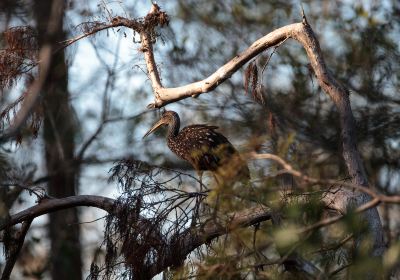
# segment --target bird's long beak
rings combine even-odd
[[[166,122],[162,119],[161,119],[156,123],[154,124],[152,128],[148,131],[146,133],[143,137],[142,139],[143,139],[147,136],[152,133],[165,123]]]

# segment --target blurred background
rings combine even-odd
[[[336,1],[315,0],[295,1],[198,0],[174,1],[161,0],[156,3],[171,17],[169,26],[159,30],[154,52],[164,87],[175,87],[203,79],[264,35],[284,25],[301,21],[301,3],[319,41],[328,67],[336,78],[348,88],[357,125],[357,140],[371,186],[377,191],[386,194],[399,194],[400,163],[400,3],[394,0]],[[50,68],[50,76],[42,92],[53,92],[42,98],[25,128],[17,138],[0,146],[1,216],[14,213],[34,204],[36,197],[14,188],[15,184],[44,187],[49,195],[57,197],[81,194],[93,194],[116,198],[120,194],[116,184],[108,182],[109,171],[118,159],[131,158],[197,175],[191,166],[176,157],[166,146],[163,132],[142,140],[143,133],[160,117],[160,111],[147,110],[146,106],[153,101],[152,89],[138,41],[140,36],[125,28],[116,28],[99,32],[57,52]],[[289,160],[297,169],[319,178],[347,179],[346,170],[342,157],[338,114],[329,98],[318,85],[303,49],[296,41],[288,40],[278,48],[268,50],[253,61],[259,70],[258,95],[244,88],[245,67],[212,92],[167,105],[167,109],[176,111],[181,116],[181,124],[206,123],[219,126],[219,130],[242,152],[252,151],[276,153]],[[88,207],[61,211],[35,219],[11,279],[83,279],[88,276],[91,262],[102,250],[105,212]],[[11,47],[7,36],[16,26],[24,26],[40,40],[29,49],[12,55],[24,55],[15,78],[3,83],[0,98],[1,128],[7,127],[21,104],[19,100],[38,71],[33,66],[36,57],[31,54],[46,40],[46,30],[50,15],[52,0],[1,0],[0,7],[1,52]],[[57,30],[54,40],[60,42],[82,34],[90,22],[108,22],[115,16],[134,18],[145,16],[151,6],[151,1],[66,0],[63,15],[54,25]],[[382,205],[379,209],[384,226],[388,247],[399,241],[399,206]],[[253,161],[249,165],[253,180],[265,178],[271,171],[267,164]],[[5,67],[6,60],[1,56],[0,66]],[[4,263],[4,256],[0,261],[0,268]],[[60,271],[69,271],[64,277]]]

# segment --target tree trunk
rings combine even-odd
[[[73,111],[69,103],[68,82],[68,68],[66,64],[64,51],[53,52],[57,48],[57,44],[66,38],[63,27],[65,4],[64,0],[36,0],[34,6],[39,38],[39,44],[50,43],[53,47],[52,59],[48,76],[43,87],[43,95],[44,131],[43,135],[44,140],[46,167],[49,176],[48,191],[49,195],[58,198],[76,195],[76,181],[77,169],[73,164],[74,152],[74,142],[75,132]],[[67,279],[82,279],[82,266],[78,212],[76,208],[50,213],[49,234],[51,242],[50,264],[52,279],[62,280]]]

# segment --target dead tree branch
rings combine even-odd
[[[304,48],[310,61],[313,71],[322,89],[328,94],[338,110],[340,118],[342,142],[343,146],[343,157],[345,162],[350,176],[355,184],[363,186],[368,186],[368,182],[360,156],[356,145],[355,128],[355,121],[352,112],[348,93],[347,89],[336,80],[327,68],[317,39],[311,27],[308,23],[303,12],[303,18],[302,22],[288,25],[273,31],[255,42],[246,50],[235,57],[207,78],[201,81],[175,88],[166,88],[162,87],[152,49],[152,41],[148,39],[148,29],[141,33],[142,39],[142,47],[155,96],[155,102],[148,107],[158,108],[170,103],[192,96],[195,97],[202,93],[209,92],[227,79],[248,61],[270,47],[278,45],[289,38],[297,40]],[[378,256],[382,255],[385,249],[382,226],[379,215],[376,208],[371,208],[365,214],[363,218],[368,222],[369,229],[374,239],[372,251],[373,255]],[[331,200],[341,200],[345,206],[355,207],[369,202],[370,197],[364,193],[357,193],[350,191],[340,191]]]
[[[333,224],[342,219],[346,216],[342,215],[338,215],[336,216],[331,217],[318,221],[318,222],[306,227],[299,230],[298,233],[301,234],[305,233]],[[360,206],[354,210],[354,213],[362,213],[369,210],[374,207],[375,207],[379,204],[379,200],[375,197],[374,199]]]
[[[13,237],[11,237],[10,243],[11,248],[9,248],[8,256],[6,258],[6,264],[3,271],[2,275],[1,280],[5,280],[10,279],[10,276],[14,266],[16,262],[23,245],[25,237],[29,229],[33,219],[28,219],[23,222],[21,229],[17,232],[15,233]]]
[[[319,44],[303,13],[303,26],[304,32],[295,34],[294,38],[300,42],[304,47],[310,60],[310,62],[316,77],[322,89],[328,94],[335,105],[340,117],[341,134],[343,149],[343,157],[349,174],[355,184],[367,187],[368,182],[361,158],[356,145],[356,133],[355,120],[352,111],[349,98],[349,94],[346,88],[337,81],[332,75],[326,66]],[[371,208],[363,214],[363,218],[368,224],[369,230],[373,238],[373,243],[372,254],[375,256],[381,256],[385,250],[385,246],[383,238],[383,230],[379,214],[376,208]],[[364,193],[346,192],[343,196],[346,206],[355,207],[368,203],[370,196]]]
[[[267,153],[261,154],[252,153],[248,156],[253,159],[270,159],[275,161],[279,163],[284,169],[279,171],[279,173],[284,173],[293,175],[308,183],[315,184],[328,185],[340,187],[344,187],[350,190],[354,189],[358,191],[362,192],[370,196],[379,203],[385,203],[400,204],[400,195],[394,195],[390,196],[374,192],[372,189],[367,187],[350,182],[341,181],[330,179],[319,179],[308,176],[303,173],[299,171],[294,169],[290,164],[280,157],[276,155]],[[339,211],[343,211],[347,209],[338,208]],[[330,206],[333,202],[329,202]]]
[[[228,233],[236,229],[250,226],[271,219],[272,215],[272,211],[268,208],[263,206],[253,208],[244,210],[240,212],[233,213],[230,215],[232,218],[225,223],[217,222],[211,220],[194,228],[189,228],[184,232],[176,235],[171,238],[165,251],[164,257],[160,262],[156,263],[149,267],[149,277],[153,277],[169,267],[174,267],[178,266],[184,262],[188,254],[189,254],[199,247],[210,242],[215,239]],[[284,264],[289,270],[299,272],[313,279],[326,279],[323,273],[311,263],[297,256],[293,255],[282,260],[279,264]]]
[[[272,213],[270,209],[264,206],[260,206],[254,208],[246,209],[242,211],[229,214],[225,222],[218,222],[210,220],[195,227],[191,227],[182,232],[173,235],[165,245],[165,250],[162,259],[146,268],[148,275],[154,276],[171,266],[176,266],[183,263],[188,255],[197,248],[208,243],[218,237],[226,234],[238,228],[247,227],[271,219]],[[26,223],[41,215],[67,208],[82,206],[96,207],[104,210],[113,215],[118,215],[120,210],[116,204],[114,199],[98,196],[88,195],[79,195],[60,199],[50,198],[42,199],[38,204],[11,216],[8,220],[0,224],[0,230],[3,230],[11,226],[21,222]],[[314,224],[298,230],[299,235],[327,226],[336,222],[343,218],[343,215],[340,215],[324,219]],[[294,265],[293,269],[309,274],[310,271],[314,271],[314,277],[321,277],[321,272],[317,269],[310,269],[311,264],[301,259],[294,259],[287,260],[290,264]],[[355,209],[355,213],[360,213],[374,207],[380,202],[378,198],[374,199],[363,205]],[[148,226],[145,220],[143,220],[142,226]]]
[[[41,200],[38,204],[27,209],[10,216],[8,220],[0,224],[0,230],[4,230],[5,228],[37,217],[52,212],[64,209],[80,206],[96,207],[97,208],[102,209],[110,213],[115,214],[117,210],[115,207],[115,200],[110,198],[100,196],[88,195],[80,195],[78,196],[72,196],[59,199],[55,198],[45,198]]]
[[[165,253],[162,260],[161,260],[142,270],[146,270],[149,277],[153,277],[167,268],[171,266],[176,266],[184,262],[188,254],[197,248],[209,242],[238,228],[246,227],[271,219],[271,212],[269,208],[261,206],[239,212],[231,213],[225,223],[216,222],[212,220],[206,222],[198,226],[189,228],[183,232],[171,237],[165,248]],[[42,200],[39,204],[29,208],[11,216],[9,220],[0,225],[0,231],[23,221],[24,225],[41,215],[68,208],[82,206],[88,206],[102,209],[112,214],[117,214],[119,210],[116,208],[114,199],[104,197],[88,195],[80,195],[59,199],[51,198]],[[305,266],[306,261],[300,259],[294,261],[292,258],[290,261],[296,264],[296,269],[309,273],[310,264]],[[142,226],[148,226],[145,220]],[[319,274],[319,270],[312,270]],[[23,239],[19,244],[23,245]]]

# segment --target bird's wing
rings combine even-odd
[[[228,141],[226,137],[214,130],[219,127],[204,125],[192,125],[184,128],[179,134],[179,141],[185,147],[181,147],[187,152],[183,157],[190,162],[194,163],[195,162],[199,169],[205,169],[212,170],[217,168],[222,158],[226,158],[233,154],[237,153],[232,144]]]
[[[191,147],[196,148],[200,148],[204,146],[211,148],[218,146],[222,144],[226,144],[232,146],[228,139],[218,132],[214,130],[218,128],[217,126],[201,125],[193,125],[183,128],[179,134],[180,140],[181,142],[188,143]]]
[[[214,126],[205,124],[193,124],[195,125],[190,125],[182,129],[182,131],[186,130],[187,129],[209,129],[214,130],[219,128],[218,126]]]

